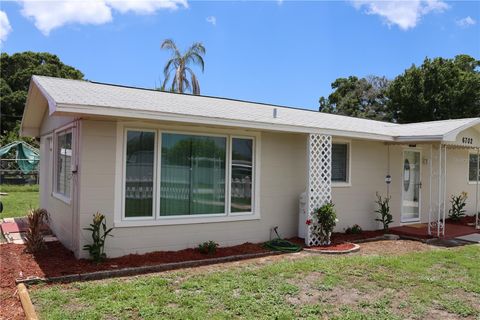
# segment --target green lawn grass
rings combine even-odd
[[[309,256],[292,260],[287,258],[261,265],[248,263],[233,267],[204,272],[195,269],[120,279],[36,287],[31,289],[31,296],[42,319],[251,319],[316,319],[320,318],[337,319],[433,319],[454,318],[477,319],[480,315],[480,246],[472,245],[459,248],[434,250],[426,252],[394,256]]]
[[[0,200],[3,204],[3,211],[0,215],[0,218],[14,217],[18,217],[25,216],[27,212],[31,208],[37,208],[39,205],[39,198],[38,185],[16,186],[18,185],[0,185],[0,192],[5,192],[9,195],[0,196]]]

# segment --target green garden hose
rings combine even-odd
[[[302,247],[291,242],[283,239],[277,238],[279,239],[274,239],[266,242],[264,245],[268,248],[275,251],[288,252],[297,252],[302,250]]]

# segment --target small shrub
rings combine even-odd
[[[83,249],[88,251],[91,259],[97,263],[103,261],[106,257],[104,250],[106,237],[109,236],[113,228],[106,229],[106,219],[104,215],[98,212],[93,215],[93,221],[89,228],[84,228],[84,230],[91,231],[93,243],[84,246]]]
[[[383,198],[382,196],[377,193],[376,196],[377,196],[377,200],[375,201],[378,206],[378,209],[374,211],[380,216],[374,220],[377,221],[381,222],[383,226],[383,230],[386,231],[388,230],[389,226],[393,221],[393,217],[391,213],[390,212],[389,202],[391,198],[387,197]]]
[[[44,223],[48,221],[48,212],[44,209],[32,209],[27,213],[28,229],[25,238],[26,250],[31,253],[37,252],[45,248],[45,242],[44,244],[43,234],[41,229]]]
[[[330,202],[323,205],[319,208],[314,211],[314,216],[316,219],[315,231],[316,235],[320,238],[320,245],[331,245],[331,235],[338,221],[334,207],[334,204]]]
[[[449,218],[454,221],[459,221],[463,216],[464,218],[465,214],[466,210],[465,211],[466,201],[468,197],[468,196],[466,192],[462,192],[459,196],[452,195],[451,198],[450,202],[452,206],[449,210]]]
[[[211,240],[203,243],[199,244],[198,249],[201,253],[206,254],[215,254],[217,249],[219,245],[215,242]]]
[[[345,233],[348,234],[361,234],[363,231],[361,227],[357,224],[355,224],[351,227],[347,227],[345,230]]]

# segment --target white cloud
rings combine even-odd
[[[387,25],[396,25],[402,29],[407,30],[415,27],[423,16],[432,12],[442,12],[449,8],[448,4],[440,0],[418,0],[404,1],[400,0],[394,1],[380,1],[358,0],[352,0],[353,5],[357,9],[365,8],[365,13],[371,15],[378,15],[382,17]]]
[[[187,0],[105,0],[108,4],[108,5],[117,10],[121,13],[125,13],[129,11],[139,14],[152,14],[158,10],[163,9],[168,9],[175,10],[181,7],[188,7]]]
[[[48,35],[50,31],[63,25],[76,23],[81,24],[90,24],[97,25],[106,23],[112,21],[112,16],[111,9],[103,1],[95,0],[82,0],[60,1],[41,1],[21,0],[22,8],[21,13],[26,17],[33,19],[35,25],[43,34]]]
[[[475,19],[474,19],[469,16],[466,17],[461,19],[460,19],[456,21],[456,24],[461,27],[466,27],[474,25],[477,23]]]
[[[12,30],[12,28],[9,22],[9,20],[7,14],[3,11],[0,10],[0,44],[4,42],[7,39],[8,35]]]
[[[158,10],[165,9],[175,10],[180,7],[188,7],[187,0],[71,0],[67,1],[55,0],[18,0],[22,6],[21,12],[24,16],[33,20],[35,25],[43,34],[48,35],[54,29],[69,24],[87,24],[98,25],[110,22],[113,18],[112,13],[113,10],[123,13],[132,12],[136,14],[152,14]]]
[[[213,24],[211,25],[216,26],[216,17],[214,16],[210,16],[206,18],[206,20],[207,22]]]

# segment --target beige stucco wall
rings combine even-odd
[[[52,131],[71,122],[74,118],[66,117],[51,117],[45,116],[40,131],[42,135],[40,139],[40,207],[44,208],[48,211],[50,216],[49,223],[50,227],[59,240],[70,250],[74,250],[72,234],[75,232],[72,227],[73,211],[72,203],[67,203],[57,198],[52,195],[53,187],[53,167],[54,147],[49,142],[49,138],[53,138]]]
[[[163,226],[117,227],[113,232],[114,237],[108,238],[106,248],[108,256],[119,256],[131,253],[142,253],[159,250],[177,250],[196,246],[203,241],[213,240],[224,246],[233,245],[247,242],[260,242],[269,240],[272,227],[278,226],[282,236],[291,237],[297,235],[298,217],[298,196],[305,190],[306,178],[306,135],[262,132],[261,136],[260,173],[260,220],[188,224]],[[105,214],[110,225],[114,222],[114,201],[115,161],[120,161],[115,158],[116,134],[116,123],[105,121],[82,121],[80,189],[80,224],[82,228],[89,224],[93,213],[99,211]],[[90,235],[82,229],[80,239],[80,247],[90,241]],[[80,256],[85,257],[87,252],[81,251]],[[188,129],[182,126],[181,130]]]
[[[352,140],[351,145],[351,187],[332,187],[332,199],[336,206],[339,219],[336,230],[341,231],[345,228],[354,224],[358,224],[365,230],[377,229],[380,225],[374,221],[375,216],[374,211],[378,207],[374,204],[376,191],[385,196],[387,195],[387,186],[384,179],[388,171],[391,175],[392,181],[389,187],[389,193],[391,197],[390,206],[394,221],[391,226],[401,226],[401,205],[403,182],[403,151],[408,150],[421,151],[421,177],[422,187],[420,191],[421,206],[420,215],[421,222],[427,222],[430,208],[430,183],[432,183],[432,203],[433,207],[432,220],[437,216],[438,188],[438,144],[431,144],[395,145],[388,146],[382,142],[358,140]],[[446,205],[448,218],[449,201],[452,195],[457,195],[465,190],[469,195],[466,208],[468,215],[474,214],[475,202],[476,184],[468,182],[468,157],[470,150],[450,147],[447,150],[447,198]],[[430,162],[432,166],[433,179],[430,181]],[[387,161],[388,157],[388,151],[390,155],[390,161]],[[431,147],[433,157],[431,158]]]
[[[370,230],[377,229],[378,223],[374,222],[375,217],[374,213],[375,207],[374,201],[376,192],[386,195],[386,185],[384,180],[387,170],[387,147],[381,142],[358,140],[351,140],[350,145],[351,169],[350,186],[337,187],[333,183],[332,192],[332,199],[336,208],[339,221],[336,230],[340,231],[354,224],[359,224],[365,230]]]
[[[306,167],[306,135],[270,132],[260,132],[260,220],[203,223],[163,226],[115,227],[112,238],[107,238],[107,254],[112,257],[132,253],[142,253],[159,250],[176,250],[195,246],[204,241],[213,240],[224,246],[247,242],[261,242],[269,239],[273,226],[279,226],[280,234],[284,237],[296,236],[298,225],[298,196],[305,190],[307,178]],[[111,227],[115,219],[115,183],[117,155],[117,122],[110,121],[81,120],[79,140],[79,207],[78,228],[72,226],[73,207],[51,196],[53,162],[48,149],[45,135],[41,140],[41,206],[47,208],[52,217],[51,225],[58,238],[78,256],[86,257],[87,253],[80,248],[90,242],[90,234],[82,229],[91,222],[92,215],[98,211],[104,213]],[[389,188],[394,226],[400,225],[401,212],[403,151],[409,149],[422,150],[421,222],[428,221],[429,202],[430,163],[434,164],[432,173],[437,174],[438,148],[433,146],[434,159],[430,159],[430,144],[419,144],[412,146],[392,145],[388,146],[381,141],[354,140],[350,141],[351,186],[332,187],[332,198],[336,206],[339,220],[336,230],[340,231],[356,223],[366,230],[378,229],[380,225],[374,221],[375,197],[376,192],[387,195],[387,186],[384,179],[388,171],[393,178]],[[468,149],[449,149],[447,171],[448,179],[447,196],[466,190],[470,196],[467,206],[468,213],[473,214],[476,184],[468,184]],[[73,120],[65,118],[45,118],[42,132],[46,133]],[[79,234],[79,242],[73,248],[72,241]],[[178,126],[178,131],[188,131],[188,126]]]

